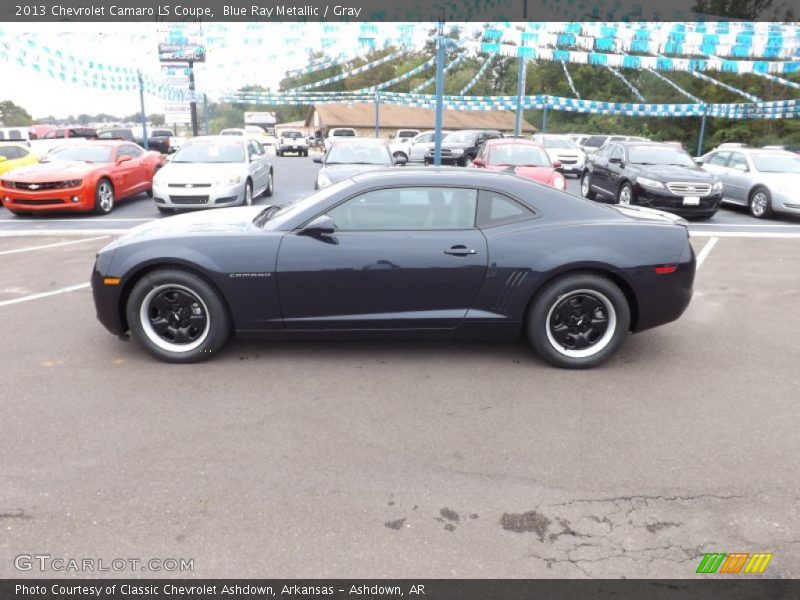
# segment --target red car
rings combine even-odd
[[[96,214],[109,214],[117,201],[145,192],[151,195],[154,174],[165,162],[160,153],[145,150],[130,142],[106,141],[58,146],[44,156],[38,165],[20,168],[3,175],[0,181],[0,197],[3,205],[14,214],[20,214],[63,211],[78,212],[92,211]]]
[[[543,146],[530,140],[515,138],[503,138],[490,140],[486,142],[471,165],[472,168],[483,168],[495,171],[508,170],[521,177],[545,184],[560,190],[566,190],[566,180],[560,170],[561,165],[560,161],[551,161]]]

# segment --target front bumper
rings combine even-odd
[[[94,195],[90,189],[82,188],[68,188],[53,190],[44,190],[36,191],[0,188],[0,198],[4,207],[17,212],[86,212],[94,209]]]
[[[584,161],[567,158],[557,158],[562,164],[561,170],[567,174],[582,174],[584,169]],[[566,162],[571,160],[574,160],[574,162]]]
[[[634,190],[635,204],[676,214],[685,217],[708,217],[716,213],[720,206],[722,198],[722,192],[713,192],[708,195],[699,197],[699,204],[685,204],[683,196],[676,195],[666,190],[658,190],[636,184]]]
[[[176,209],[192,209],[234,206],[242,204],[244,199],[244,182],[229,186],[217,186],[203,187],[197,186],[190,188],[165,185],[153,185],[153,198],[157,206]]]

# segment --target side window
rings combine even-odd
[[[142,155],[142,151],[138,147],[131,145],[125,145],[122,149],[125,153],[133,159],[138,158]]]
[[[728,165],[729,168],[740,168],[744,167],[743,171],[744,170],[749,170],[748,164],[745,156],[741,153],[736,152],[732,153]]]
[[[20,157],[17,152],[18,149],[12,146],[7,146],[5,147],[0,147],[0,156],[4,157],[9,160],[12,160]]]
[[[113,136],[113,132],[109,131],[105,131],[107,132],[102,132],[98,133],[98,139],[111,139]]]
[[[422,136],[418,139],[418,143],[429,143],[434,142],[435,134],[431,133],[430,134],[426,134]]]
[[[65,136],[65,130],[61,129],[54,131],[53,137],[58,138],[64,138]]]
[[[730,152],[717,152],[708,159],[707,163],[712,165],[723,166],[725,165],[730,155]]]
[[[534,212],[521,204],[515,200],[497,192],[492,191],[482,190],[480,193],[477,222],[479,227],[484,228],[516,222],[532,218],[535,216]]]
[[[353,198],[334,208],[328,214],[334,221],[337,228],[343,230],[398,230],[421,229],[468,229],[474,227],[477,202],[477,190],[460,188],[418,187],[390,188],[371,191]]]

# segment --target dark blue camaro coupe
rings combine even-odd
[[[333,185],[287,207],[259,206],[186,214],[142,225],[104,248],[97,256],[92,283],[98,319],[115,335],[129,333],[153,356],[169,362],[193,362],[209,357],[223,346],[231,333],[246,339],[376,336],[447,337],[514,340],[524,333],[540,357],[559,367],[584,368],[595,366],[615,354],[629,334],[676,320],[690,303],[696,262],[684,220],[650,209],[601,205],[508,174],[458,169],[404,168],[362,174]]]

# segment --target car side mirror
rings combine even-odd
[[[408,159],[404,156],[400,156],[395,158],[395,165],[402,166],[406,164]]]
[[[302,235],[308,235],[312,236],[323,235],[328,235],[335,232],[335,224],[333,219],[329,215],[325,214],[317,217],[310,222],[298,232]]]
[[[131,160],[131,157],[128,155],[122,155],[124,156],[119,156],[116,160],[116,164],[118,165],[120,164]]]
[[[319,156],[313,158],[313,162],[315,163],[322,164],[323,160],[323,158]]]
[[[698,158],[694,160],[695,164],[699,166],[703,166],[703,160]]]
[[[557,159],[552,161],[552,165],[554,169],[559,170],[563,168],[562,162],[561,161]]]
[[[473,161],[472,164],[476,167],[485,167],[485,161],[481,158],[476,157]]]

